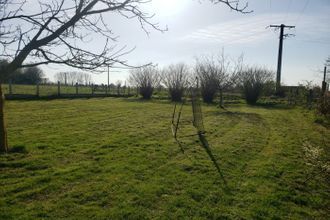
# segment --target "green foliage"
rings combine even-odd
[[[329,93],[326,93],[318,99],[316,106],[316,117],[315,122],[316,122],[323,125],[324,126],[330,128],[330,97]]]
[[[2,74],[4,67],[9,63],[5,60],[0,60],[0,72],[2,73],[0,78],[1,82],[5,83],[9,83],[9,81],[16,84],[37,84],[42,82],[42,78],[44,75],[42,70],[38,67],[33,67],[21,69],[17,69],[16,71],[12,73],[8,73],[4,75]]]
[[[310,219],[328,219],[329,186],[325,180],[317,175],[304,184],[305,181],[314,171],[307,163],[302,143],[306,140],[314,146],[319,146],[329,160],[330,131],[324,127],[313,122],[314,117],[312,112],[297,108],[287,109],[276,105],[271,107],[249,106],[243,104],[227,105],[227,112],[210,105],[203,105],[204,121],[208,142],[228,184],[228,189],[225,189],[222,181],[205,151],[200,145],[197,136],[182,138],[185,154],[183,154],[173,139],[170,130],[173,105],[168,101],[138,101],[134,99],[122,99],[104,98],[102,99],[87,99],[40,101],[7,101],[5,110],[7,118],[9,143],[13,146],[24,146],[24,153],[14,152],[0,156],[0,219],[180,219]],[[190,135],[196,131],[189,122],[180,127],[180,135]],[[183,106],[182,121],[191,120],[191,105]]]
[[[317,104],[317,112],[322,115],[329,120],[330,120],[330,94],[328,93],[324,95],[320,97],[320,98]]]

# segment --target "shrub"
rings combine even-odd
[[[159,71],[153,66],[145,66],[138,68],[134,69],[130,72],[129,81],[132,85],[137,87],[138,89],[139,87],[139,92],[143,99],[150,99],[153,93],[154,88],[159,85],[160,81]]]
[[[269,84],[273,80],[274,72],[271,71],[261,67],[246,67],[238,74],[239,80],[239,87],[241,87],[241,90],[245,99],[248,104],[254,104],[257,102],[261,95],[265,87],[265,85]]]
[[[219,83],[218,77],[219,73],[219,69],[217,65],[214,61],[212,57],[210,58],[207,57],[201,60],[197,60],[195,67],[195,72],[199,81],[201,90],[201,94],[204,102],[208,103],[212,103],[215,96],[219,88]]]
[[[236,60],[238,61],[233,62],[225,55],[223,49],[222,52],[215,55],[205,56],[196,60],[195,68],[195,72],[200,83],[201,90],[203,101],[209,103],[213,102],[213,100],[218,91],[220,94],[220,106],[224,105],[223,104],[223,91],[233,86],[234,82],[236,81],[236,77],[237,73],[241,70],[243,59],[242,55]]]
[[[184,89],[187,87],[188,83],[189,71],[189,67],[183,63],[177,63],[179,64],[169,66],[163,70],[163,75],[162,80],[165,85],[168,89],[169,93],[169,95],[172,101],[181,101],[184,93]]]
[[[316,108],[318,113],[321,115],[325,116],[327,120],[330,120],[330,94],[328,93],[327,93],[320,97],[320,98],[317,104],[317,106]]]

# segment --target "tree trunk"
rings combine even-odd
[[[1,153],[6,152],[4,153],[8,152],[8,148],[7,135],[5,124],[4,115],[4,103],[5,101],[4,96],[2,92],[2,85],[0,82],[0,151]]]

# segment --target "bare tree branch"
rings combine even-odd
[[[106,22],[103,16],[106,13],[112,12],[129,19],[135,19],[139,22],[142,29],[149,35],[149,28],[164,32],[168,28],[161,28],[157,23],[151,22],[154,15],[147,13],[141,9],[143,4],[151,3],[151,0],[73,0],[69,1],[61,0],[39,0],[39,9],[34,8],[31,12],[31,2],[24,0],[0,0],[0,58],[9,59],[9,64],[5,71],[12,72],[21,67],[33,66],[52,63],[63,64],[76,68],[92,70],[105,66],[112,66],[119,64],[125,67],[132,67],[125,61],[120,58],[130,52],[135,48],[129,49],[125,46],[118,48],[116,43],[118,39]],[[93,52],[82,47],[88,42],[88,36],[96,34],[104,38],[104,47],[99,52]],[[224,0],[208,0],[215,4],[223,3],[233,10],[244,13],[248,13],[247,8],[247,4],[241,7],[238,0],[234,1]],[[26,62],[29,56],[33,62]]]

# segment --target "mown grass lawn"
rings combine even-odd
[[[206,136],[228,184],[227,188],[196,137],[182,137],[184,155],[172,137],[170,126],[173,105],[167,101],[144,101],[133,99],[88,99],[37,101],[6,101],[6,114],[8,127],[9,143],[17,151],[4,155],[0,155],[0,219],[40,219],[44,218],[59,219],[63,218],[72,219],[148,219],[153,218],[176,219],[180,218],[215,219],[329,219],[329,187],[326,179],[306,163],[305,144],[323,148],[325,156],[329,160],[330,130],[314,122],[314,112],[299,108],[288,109],[284,106],[262,107],[264,106],[251,107],[243,104],[229,105],[227,111],[218,108],[212,105],[203,107]],[[183,136],[193,134],[195,130],[188,121],[192,118],[191,108],[188,104],[183,110],[183,127],[178,133]],[[310,175],[315,175],[306,182]]]

